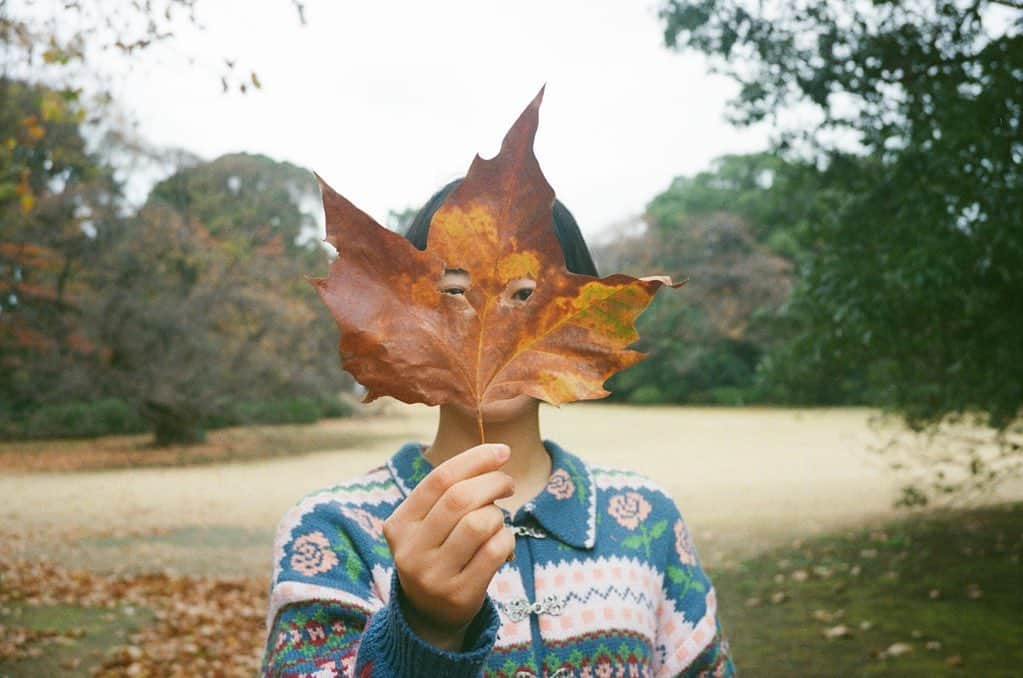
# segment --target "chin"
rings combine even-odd
[[[529,395],[522,394],[511,398],[494,401],[483,405],[482,410],[483,422],[492,424],[508,422],[530,413],[537,405],[538,401]],[[457,409],[464,415],[475,420],[476,416],[475,411],[460,405],[456,405]]]

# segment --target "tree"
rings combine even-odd
[[[0,399],[7,418],[39,405],[82,396],[91,390],[88,365],[95,359],[96,347],[89,341],[82,317],[82,303],[94,292],[93,265],[98,254],[95,237],[118,219],[120,188],[110,168],[88,150],[80,128],[86,112],[78,103],[47,87],[23,82],[8,82],[0,99],[0,129],[4,130],[0,145],[0,303]]]
[[[645,216],[646,229],[640,234],[618,239],[593,250],[601,270],[633,273],[663,271],[676,279],[689,278],[689,283],[676,294],[659,296],[637,323],[641,339],[638,348],[649,353],[647,359],[616,377],[611,388],[616,397],[636,402],[716,402],[736,404],[761,398],[755,375],[762,356],[778,339],[771,323],[791,289],[791,261],[773,252],[764,242],[785,243],[784,228],[770,223],[768,216],[775,210],[767,187],[791,169],[776,159],[757,155],[722,157],[711,171],[675,179],[667,190],[650,201]]]
[[[182,169],[154,187],[146,204],[115,238],[104,244],[108,275],[92,315],[101,343],[110,352],[107,373],[114,391],[135,403],[154,429],[157,444],[196,442],[204,437],[204,428],[211,420],[236,418],[238,405],[247,402],[302,396],[319,399],[335,393],[348,382],[337,365],[334,329],[303,274],[325,271],[329,257],[316,239],[302,239],[302,229],[313,221],[302,207],[316,200],[317,186],[310,172],[263,157],[238,154]]]
[[[201,0],[148,0],[144,2],[96,1],[83,3],[77,0],[57,3],[36,3],[29,0],[0,0],[0,103],[18,93],[7,90],[23,82],[45,85],[51,92],[53,105],[66,106],[77,103],[76,111],[89,110],[91,125],[107,129],[128,126],[121,111],[113,105],[108,84],[116,75],[116,67],[130,62],[155,45],[174,41],[183,29],[203,30]],[[256,72],[246,68],[235,55],[225,55],[222,62],[212,68],[218,72],[223,92],[234,91],[243,93],[263,87]],[[33,139],[24,140],[19,134],[6,137],[7,149],[17,155],[22,152],[16,147],[22,143],[35,144]],[[305,24],[305,5],[301,0],[291,0],[300,22]],[[31,193],[22,193],[26,212],[32,209]]]
[[[778,151],[813,163],[821,169],[813,210],[800,244],[809,254],[801,263],[790,311],[803,330],[787,364],[799,361],[806,373],[852,364],[866,366],[879,401],[904,417],[914,428],[935,427],[949,417],[974,416],[1004,437],[996,469],[978,456],[968,458],[968,478],[996,479],[1019,458],[1020,445],[1006,438],[1023,405],[1023,172],[1023,6],[1014,2],[922,0],[851,5],[843,2],[749,3],[738,0],[666,1],[661,12],[668,46],[701,51],[741,86],[732,117],[738,125],[770,120],[779,126]],[[942,480],[937,487],[955,490],[955,484]],[[799,125],[784,122],[798,112]]]

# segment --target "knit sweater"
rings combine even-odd
[[[400,606],[403,594],[381,524],[432,468],[419,443],[406,443],[386,463],[353,480],[305,497],[283,516],[275,538],[265,652],[261,669],[264,676],[356,677],[503,678],[590,676],[733,676],[734,668],[718,616],[715,589],[702,567],[686,525],[673,499],[662,487],[640,473],[588,464],[549,440],[543,443],[552,460],[547,487],[513,514],[503,509],[506,522],[516,534],[515,560],[501,566],[489,584],[483,606],[469,626],[460,652],[437,648],[418,637],[405,620]]]

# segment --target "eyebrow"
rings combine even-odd
[[[468,271],[464,269],[460,268],[446,268],[444,271],[445,274],[468,275]]]

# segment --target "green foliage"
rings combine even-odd
[[[282,247],[289,253],[308,253],[310,264],[317,265],[323,262],[322,235],[312,209],[318,192],[314,176],[307,170],[285,162],[279,162],[262,155],[240,153],[221,156],[215,160],[184,167],[152,188],[147,202],[151,205],[161,204],[168,206],[185,219],[199,221],[214,239],[229,241],[232,254],[243,258],[252,248],[271,246],[279,235]]]
[[[715,159],[711,169],[689,177],[680,176],[674,179],[668,190],[654,198],[647,206],[646,218],[658,228],[668,230],[685,227],[686,221],[705,215],[724,213],[736,216],[747,224],[753,237],[776,254],[794,260],[801,251],[795,235],[804,226],[808,215],[805,200],[800,197],[812,191],[816,172],[800,164],[789,163],[773,152],[747,155],[728,155]]]
[[[806,228],[796,232],[801,250],[798,279],[788,314],[796,338],[772,358],[769,381],[787,393],[833,397],[849,383],[864,382],[863,394],[901,413],[914,427],[932,425],[951,414],[982,411],[991,427],[1003,429],[1019,416],[1023,402],[1023,206],[1023,7],[1016,3],[921,0],[910,3],[880,2],[853,9],[845,2],[806,2],[752,5],[738,0],[666,1],[661,11],[668,45],[699,50],[741,85],[733,108],[736,123],[780,122],[795,105],[804,107],[799,128],[782,127],[778,149],[819,167],[816,189],[807,196]],[[806,125],[807,110],[817,113],[816,123]]]
[[[640,405],[647,405],[665,402],[665,397],[661,390],[657,385],[651,384],[641,384],[629,392],[627,399],[629,403]]]
[[[326,418],[338,418],[352,416],[355,412],[355,407],[347,401],[339,397],[332,395],[323,395],[318,402],[321,417]]]
[[[323,415],[319,402],[311,398],[298,397],[277,400],[244,402],[237,405],[235,411],[239,423],[285,424],[313,423]]]
[[[755,399],[755,391],[752,389],[746,389],[730,386],[722,386],[711,389],[710,394],[715,403],[731,406],[742,406]]]
[[[812,187],[816,179],[810,167],[786,162],[770,154],[719,157],[710,171],[675,179],[669,189],[654,198],[647,207],[645,233],[594,250],[602,269],[621,270],[636,275],[667,273],[690,281],[677,292],[660,294],[636,322],[641,338],[636,347],[649,355],[646,360],[612,378],[609,387],[616,398],[640,404],[659,402],[721,404],[741,404],[775,399],[778,392],[764,388],[758,371],[765,355],[786,341],[791,329],[781,321],[781,311],[791,289],[794,261],[801,255],[798,234],[807,228],[807,202],[794,195]]]
[[[6,438],[85,438],[111,434],[139,433],[147,429],[146,423],[128,403],[120,399],[109,398],[92,402],[74,402],[43,406],[33,410],[24,417],[8,418],[0,422],[0,429]]]

